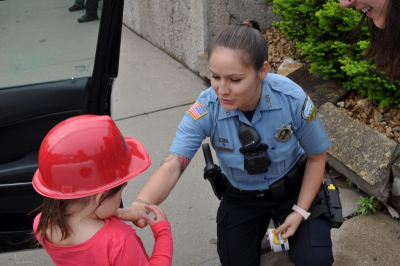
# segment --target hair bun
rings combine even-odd
[[[258,22],[256,20],[252,19],[248,19],[248,20],[243,21],[239,24],[241,25],[245,25],[253,28],[258,30],[259,32],[260,30],[260,26]]]

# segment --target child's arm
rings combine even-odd
[[[172,264],[173,248],[173,242],[171,228],[170,224],[167,220],[166,213],[159,207],[154,205],[150,205],[145,207],[153,212],[156,217],[153,219],[147,215],[143,215],[144,220],[150,225],[152,230],[154,234],[155,242],[153,250],[152,255],[149,261],[149,265],[164,265],[169,266]]]
[[[132,229],[132,233],[125,237],[124,241],[117,247],[111,256],[112,265],[119,266],[119,265],[142,266],[171,266],[172,262],[173,248],[172,234],[170,224],[167,220],[165,212],[157,206],[153,205],[146,206],[146,208],[153,212],[155,216],[154,219],[144,214],[143,219],[150,225],[154,234],[155,242],[152,255],[150,259],[145,250],[141,240]]]

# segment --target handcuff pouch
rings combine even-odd
[[[304,173],[305,166],[307,161],[307,156],[304,154],[286,175],[269,186],[270,193],[273,199],[279,202],[281,202],[289,196],[294,194],[300,191]]]

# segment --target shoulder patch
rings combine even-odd
[[[208,112],[204,106],[201,103],[197,102],[191,106],[188,110],[187,113],[189,113],[192,117],[195,121],[196,120],[205,115],[209,113]]]
[[[317,109],[313,103],[311,99],[307,94],[303,105],[302,112],[302,117],[309,122],[316,119],[317,115]]]

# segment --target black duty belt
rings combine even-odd
[[[237,193],[255,196],[258,197],[266,196],[270,196],[274,199],[278,201],[282,201],[288,196],[300,191],[302,181],[307,158],[308,157],[304,154],[287,174],[282,178],[270,185],[269,189],[263,190],[245,190],[239,189],[235,187],[231,184],[227,178],[225,178],[225,183],[227,190]]]
[[[227,178],[226,179],[226,189],[232,192],[242,194],[249,195],[257,197],[270,196],[270,192],[269,189],[263,190],[245,190],[239,189],[235,187],[231,184]]]

